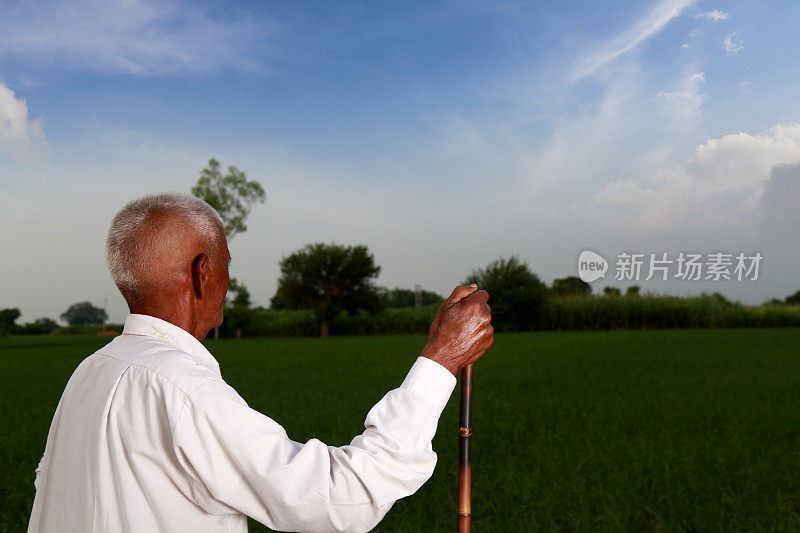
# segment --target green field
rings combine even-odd
[[[473,434],[473,522],[475,531],[597,530],[716,531],[747,530],[797,531],[800,526],[800,328],[717,330],[666,330],[498,334],[491,352],[476,365]],[[292,438],[302,442],[314,436],[339,446],[361,431],[366,411],[389,389],[397,386],[426,339],[422,336],[367,336],[361,337],[245,339],[211,341],[207,345],[219,359],[224,377],[254,407],[282,423]],[[43,449],[50,420],[66,380],[79,361],[106,341],[96,337],[45,336],[0,338],[0,453],[3,463],[0,481],[0,531],[24,531],[33,497],[33,472]],[[455,393],[442,418],[434,446],[440,460],[433,478],[415,495],[397,503],[376,531],[452,531],[455,520],[457,451],[457,397]],[[251,531],[264,530],[251,522]]]

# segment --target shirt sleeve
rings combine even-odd
[[[432,475],[437,459],[431,445],[441,413],[456,383],[455,377],[441,365],[421,356],[414,364],[400,387],[387,393],[366,415],[364,432],[342,447],[327,446],[316,438],[302,444],[289,439],[284,428],[268,417],[248,407],[233,389],[221,382],[209,382],[192,393],[187,400],[174,428],[176,454],[193,481],[193,496],[196,503],[212,514],[241,512],[276,530],[303,531],[369,531],[380,521],[396,500],[414,493]]]

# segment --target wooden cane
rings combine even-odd
[[[470,532],[471,508],[471,463],[470,450],[472,429],[471,424],[472,398],[472,377],[473,365],[469,364],[462,369],[461,374],[459,445],[458,495],[458,533]]]

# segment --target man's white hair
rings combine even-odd
[[[179,220],[186,229],[212,242],[225,240],[224,223],[216,210],[203,200],[190,195],[168,192],[148,195],[129,202],[115,216],[109,229],[106,244],[106,262],[113,281],[123,293],[129,292],[137,298],[148,283],[146,279],[151,262],[177,245],[179,240],[185,237],[187,231],[181,231],[173,225],[163,225],[154,232],[150,226],[155,217],[161,216],[173,221]]]

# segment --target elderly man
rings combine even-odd
[[[215,210],[197,198],[176,194],[159,194],[140,198],[126,205],[112,220],[106,247],[108,269],[130,308],[122,334],[82,362],[69,380],[52,421],[43,458],[36,472],[36,493],[28,531],[77,532],[171,531],[180,532],[241,532],[247,530],[246,515],[273,529],[295,531],[365,531],[374,527],[398,499],[414,493],[432,474],[437,458],[431,447],[439,416],[454,387],[456,372],[479,358],[493,342],[487,293],[474,286],[456,288],[437,313],[428,342],[398,389],[391,390],[366,414],[365,431],[346,446],[332,448],[313,438],[304,444],[290,440],[282,426],[251,408],[223,379],[217,362],[201,343],[210,329],[222,323],[230,258],[222,222]]]

